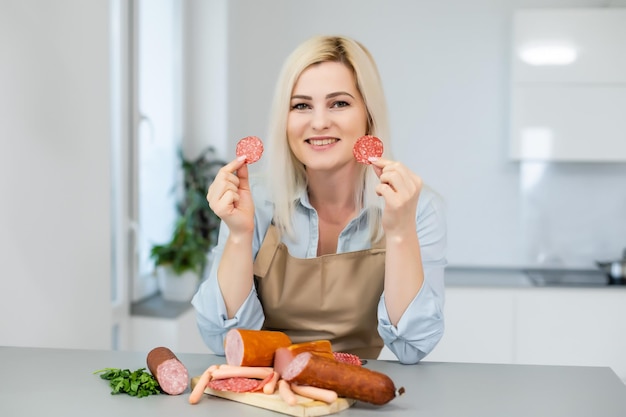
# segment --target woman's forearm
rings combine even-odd
[[[424,281],[424,275],[420,250],[419,242],[416,234],[410,233],[403,236],[388,236],[386,242],[385,274],[384,287],[386,308],[391,322],[395,327],[409,305],[420,290]]]
[[[229,318],[233,318],[235,314],[249,295],[253,282],[252,238],[252,234],[242,236],[236,236],[230,235],[226,242],[217,273],[219,287],[223,297],[227,312]]]

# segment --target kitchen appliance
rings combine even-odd
[[[626,248],[625,248],[622,255],[622,259],[615,260],[611,261],[596,261],[596,265],[607,275],[609,280],[609,284],[626,285]]]

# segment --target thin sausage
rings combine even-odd
[[[211,374],[213,370],[217,369],[217,366],[213,365],[205,370],[199,379],[197,383],[191,393],[189,397],[189,404],[197,404],[200,400],[211,378]]]
[[[393,382],[387,375],[356,365],[348,364],[307,352],[300,354],[290,363],[281,376],[288,382],[328,389],[334,391],[340,396],[354,399],[378,405],[386,404],[396,396],[396,389]]]
[[[278,381],[278,385],[279,395],[288,405],[293,406],[297,404],[297,397],[291,389],[290,384],[282,379]]]
[[[331,404],[337,400],[338,396],[336,392],[331,390],[317,387],[301,385],[297,384],[291,384],[290,386],[293,392],[304,397],[310,398],[316,400],[322,401],[328,404]]]
[[[279,374],[277,372],[273,372],[272,377],[263,387],[263,393],[266,394],[272,394],[275,392],[277,383],[279,378]]]
[[[235,366],[221,366],[212,372],[211,379],[214,380],[231,378],[236,377],[242,377],[262,380],[273,374],[273,369],[268,367]]]

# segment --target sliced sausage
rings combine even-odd
[[[259,160],[263,154],[264,148],[263,144],[260,138],[253,136],[249,136],[239,140],[236,147],[236,155],[239,156],[246,155],[246,164],[250,164],[255,162]]]
[[[361,359],[356,355],[345,352],[333,352],[333,356],[335,360],[346,363],[361,366],[362,364]]]
[[[247,378],[243,377],[235,377],[231,378],[215,380],[211,380],[207,386],[211,389],[219,391],[225,391],[241,393],[244,392],[252,392],[258,389],[263,382],[256,379]]]
[[[177,395],[182,393],[187,389],[189,382],[189,376],[186,368],[169,348],[165,347],[156,347],[149,352],[147,356],[147,364],[148,368],[159,384],[162,391],[171,395]]]
[[[378,138],[370,135],[366,135],[359,138],[355,143],[353,149],[353,154],[356,160],[361,163],[366,164],[372,164],[369,160],[370,157],[381,157],[383,154],[383,145],[382,141]]]
[[[334,391],[340,396],[354,399],[377,405],[386,404],[396,396],[396,389],[392,380],[385,374],[363,367],[344,363],[308,352],[304,352],[296,356],[284,371],[281,377],[286,381],[303,385],[308,385]]]
[[[333,357],[332,346],[330,340],[316,340],[314,341],[306,342],[295,344],[285,347],[278,348],[275,353],[274,364],[274,370],[280,374],[281,374],[286,367],[293,359],[298,354],[304,352],[311,352],[332,358]]]
[[[285,333],[277,331],[241,329],[230,329],[226,335],[225,340],[225,357],[228,365],[245,366],[255,366],[268,367],[273,365],[276,350],[281,347],[286,347],[292,344],[290,339]]]

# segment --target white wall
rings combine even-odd
[[[264,135],[275,81],[282,62],[298,43],[314,34],[347,34],[363,42],[376,58],[386,88],[392,126],[394,155],[421,175],[444,196],[448,204],[449,260],[452,265],[513,267],[527,265],[559,264],[566,267],[593,268],[595,258],[617,258],[626,244],[626,190],[623,179],[626,175],[626,164],[555,164],[545,168],[541,182],[530,191],[522,186],[533,169],[508,158],[508,130],[511,36],[513,11],[520,8],[543,8],[624,6],[624,2],[591,0],[449,0],[436,2],[425,0],[366,1],[358,0],[301,2],[274,0],[270,3],[253,0],[229,0],[227,35],[224,40],[228,53],[228,89],[226,96],[216,95],[219,105],[227,106],[227,115],[196,109],[190,114],[196,127],[225,125],[228,157],[233,157],[236,140],[247,135]],[[199,48],[190,51],[196,61],[210,54],[210,47],[202,48],[202,35],[192,25],[189,29]],[[195,24],[208,23],[209,16],[196,7]],[[222,143],[226,138],[209,134],[194,140]]]
[[[50,347],[110,348],[111,340],[110,276],[111,272],[111,196],[110,165],[111,159],[109,93],[109,5],[105,0],[1,0],[0,6],[0,190],[2,197],[0,208],[0,345],[16,345]]]

